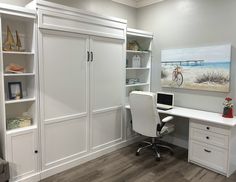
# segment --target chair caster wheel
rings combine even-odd
[[[141,154],[138,152],[136,152],[136,156],[139,156]]]
[[[156,157],[156,161],[160,161],[162,159],[160,157]]]

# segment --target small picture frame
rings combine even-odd
[[[15,100],[23,98],[22,87],[22,86],[21,82],[8,82],[9,98],[11,100],[15,99]]]

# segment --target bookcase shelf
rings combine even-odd
[[[5,104],[10,104],[21,103],[28,102],[32,102],[36,100],[36,98],[21,98],[23,99],[13,100],[7,100],[6,99]]]
[[[152,44],[153,34],[149,32],[143,31],[142,30],[130,29],[128,27],[127,34],[127,42],[128,44],[133,42],[137,43],[139,47],[139,51],[133,50],[126,50],[126,59],[127,57],[126,64],[126,102],[127,104],[129,99],[128,99],[130,92],[134,91],[135,90],[146,91],[150,91],[151,68],[152,48]],[[133,64],[133,60],[134,56],[138,57],[140,60],[140,67]],[[134,80],[134,84],[129,84],[127,83],[132,83],[132,80]],[[143,50],[148,50],[146,51],[141,51]]]
[[[135,84],[127,84],[126,87],[131,87],[144,86],[151,84],[149,83],[137,83]]]
[[[7,130],[6,134],[9,135],[11,135],[24,132],[27,131],[33,130],[37,129],[37,126],[36,125],[32,125],[27,127],[14,129],[10,130]]]
[[[140,54],[148,54],[152,52],[150,51],[136,51],[130,50],[126,50],[127,53]]]
[[[12,73],[5,73],[4,76],[7,77],[14,77],[27,76],[35,76],[35,73],[20,73],[16,74]]]
[[[134,67],[132,68],[126,68],[126,70],[150,70],[150,68],[147,68],[143,67],[145,68],[139,67],[141,68]]]
[[[21,16],[21,17],[10,14],[4,14],[1,18],[0,24],[1,28],[1,40],[2,44],[0,52],[1,60],[1,70],[2,74],[1,79],[3,84],[2,86],[3,90],[1,98],[5,98],[1,100],[3,109],[2,108],[2,113],[4,114],[2,123],[6,126],[3,126],[6,131],[7,125],[7,120],[12,118],[16,118],[20,117],[25,113],[29,114],[32,119],[32,125],[37,128],[37,121],[36,117],[37,109],[37,68],[35,52],[36,33],[35,32],[36,27],[35,16],[31,18]],[[21,92],[23,98],[14,100],[14,99],[10,100],[10,91],[14,93],[14,89],[16,93]],[[24,68],[23,73],[11,73],[10,68],[14,71],[14,66]],[[11,50],[8,49],[5,43],[8,39],[13,39],[14,44]],[[9,83],[20,83],[22,89],[18,89],[14,87],[10,90]],[[13,129],[16,132],[24,131],[26,128]],[[20,40],[20,46],[15,44],[19,41],[16,39]],[[17,49],[17,45],[19,46]],[[25,127],[30,128],[32,127]]]
[[[3,54],[10,54],[23,55],[34,55],[35,53],[34,52],[30,52],[18,51],[3,51]]]

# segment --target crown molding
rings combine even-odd
[[[114,2],[122,4],[136,8],[137,8],[137,4],[136,0],[111,0]]]
[[[158,3],[163,1],[165,0],[111,0],[114,2],[122,4],[136,8],[139,8],[147,6],[153,4]]]
[[[164,1],[165,0],[136,0],[136,8],[140,8],[143,7],[157,3]]]

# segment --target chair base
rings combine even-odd
[[[172,148],[168,146],[160,144],[155,141],[155,139],[152,139],[152,142],[143,141],[142,143],[146,144],[145,146],[139,147],[137,151],[136,152],[136,156],[139,156],[140,154],[140,152],[141,150],[149,148],[153,150],[155,154],[155,157],[156,161],[160,161],[161,157],[160,150],[158,149],[163,148],[164,148],[168,150],[169,150],[171,155],[174,155],[174,152]]]

